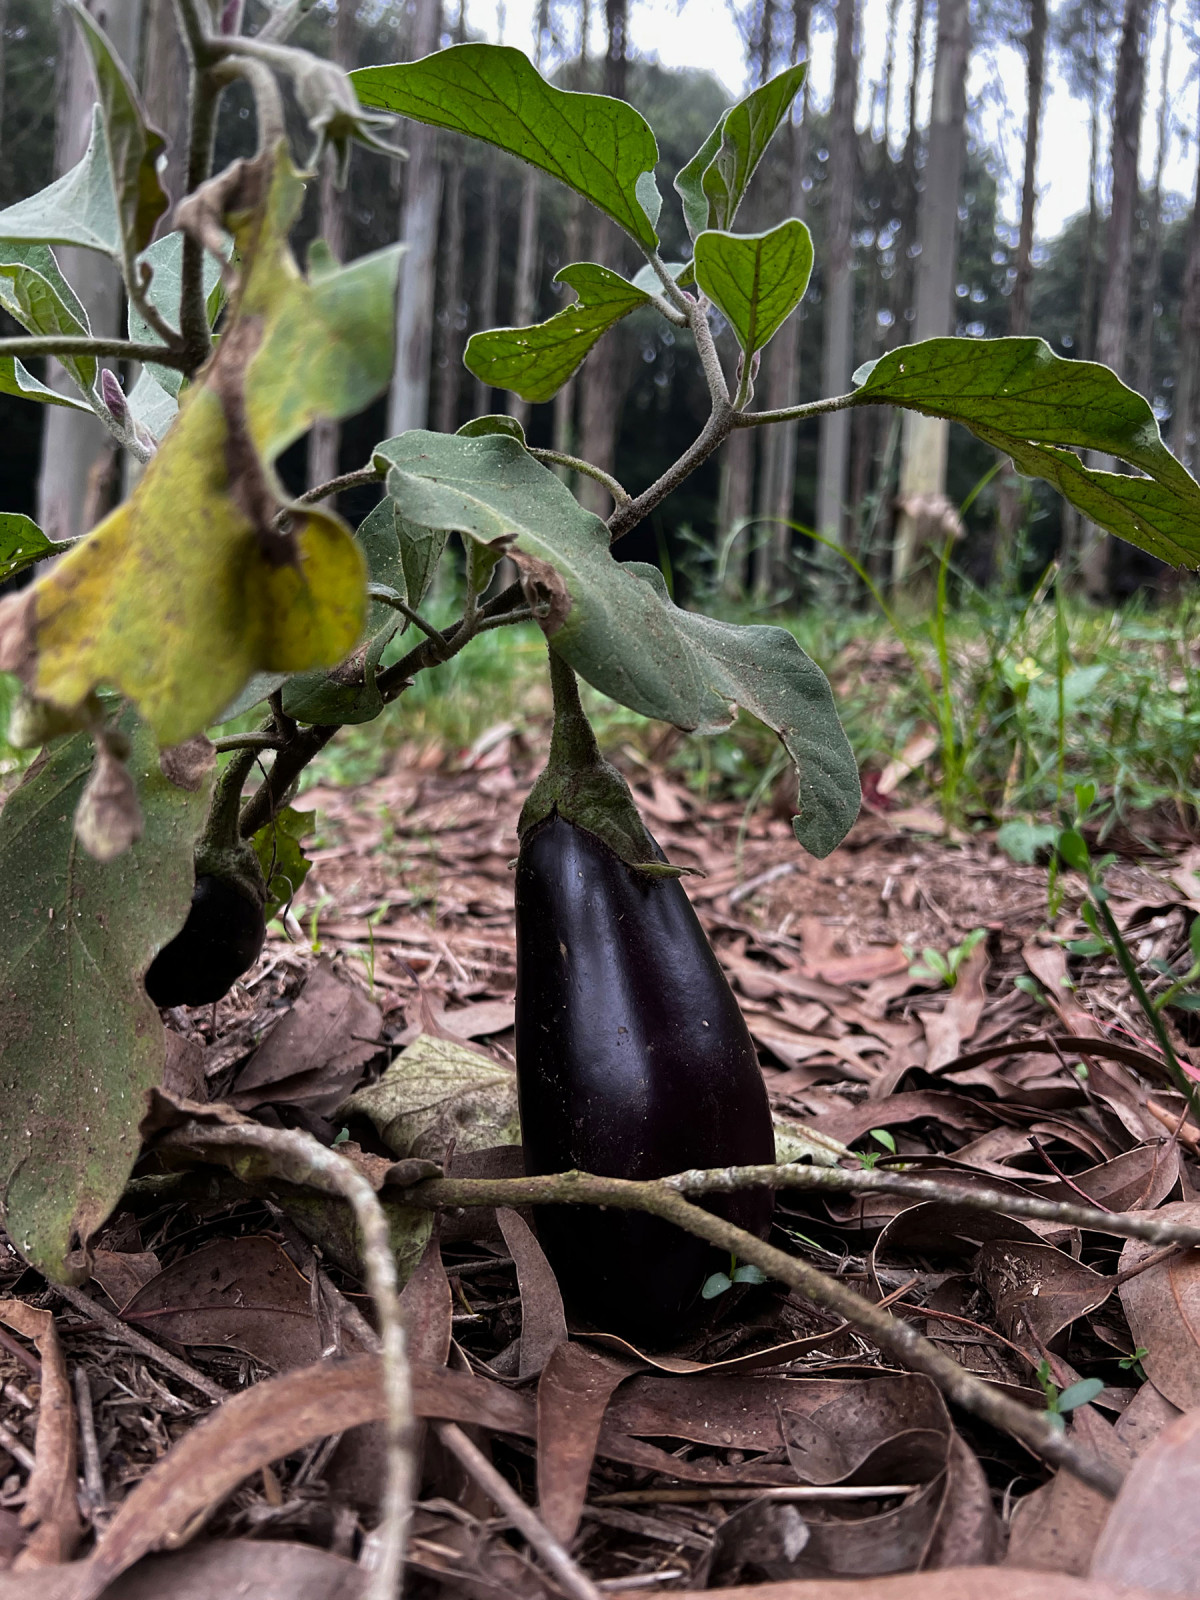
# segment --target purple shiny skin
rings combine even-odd
[[[731,990],[679,879],[649,878],[626,865],[599,838],[554,814],[522,841],[516,881],[517,962],[516,1057],[526,1168],[533,1175],[575,1168],[602,1175],[645,1180],[690,1168],[774,1162],[774,1140],[768,1101],[755,1050]],[[668,1345],[716,1314],[727,1297],[705,1302],[699,1292],[709,1274],[729,1267],[728,1255],[645,1213],[544,1206],[537,1211],[538,1231],[571,1310],[585,1320],[648,1345]],[[708,1208],[762,1237],[769,1229],[774,1200],[770,1191],[756,1191],[708,1200]]]

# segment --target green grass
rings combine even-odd
[[[1089,780],[1097,786],[1101,822],[1150,829],[1150,813],[1168,811],[1191,825],[1200,781],[1200,666],[1193,643],[1200,635],[1200,597],[1188,593],[1157,609],[1135,601],[1117,612],[1057,601],[1052,594],[1010,598],[968,593],[964,603],[921,617],[815,605],[790,618],[743,609],[730,618],[783,623],[830,677],[847,732],[863,770],[878,772],[921,730],[933,730],[938,749],[896,792],[900,803],[933,803],[961,827],[1006,825],[1005,842],[1029,856],[1076,783]],[[486,633],[444,667],[427,672],[375,723],[345,729],[311,768],[304,783],[355,784],[386,770],[401,747],[465,751],[486,729],[507,722],[537,750],[546,746],[550,702],[542,639],[532,624]],[[777,782],[790,797],[790,783],[775,736],[745,715],[726,733],[712,738],[684,736],[615,705],[585,687],[585,702],[606,750],[665,763],[702,796],[733,797],[749,807],[768,801]],[[0,788],[30,757],[0,744]],[[14,682],[0,674],[0,727],[6,726]]]

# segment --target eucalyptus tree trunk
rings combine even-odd
[[[445,242],[441,255],[442,270],[440,336],[438,358],[438,383],[435,427],[439,432],[450,433],[456,431],[461,393],[462,353],[463,258],[465,222],[463,196],[463,148],[456,137],[449,146],[445,184],[444,218]]]
[[[388,427],[391,436],[426,426],[428,420],[436,287],[436,254],[442,178],[436,129],[410,121],[403,132],[408,152],[400,235],[407,247],[400,266],[394,369],[389,404]],[[418,59],[437,50],[442,27],[441,0],[415,0],[413,55]]]
[[[948,334],[953,328],[953,289],[956,273],[959,205],[966,146],[966,79],[970,41],[969,0],[939,0],[937,49],[935,61],[929,142],[918,214],[920,252],[917,265],[913,338],[919,341]],[[924,510],[944,498],[949,426],[945,420],[906,411],[903,428],[898,521],[893,556],[893,585],[903,587],[917,558],[921,526],[930,520],[937,526],[940,517],[927,518]]]
[[[319,218],[318,231],[338,261],[344,260],[347,248],[346,208],[346,192],[337,189],[335,157],[332,151],[326,153],[320,176],[318,192]],[[338,475],[341,437],[340,425],[331,418],[317,418],[310,431],[307,443],[307,479],[310,487],[327,482]],[[340,0],[335,14],[331,58],[341,67],[348,69],[355,65],[356,8],[351,0]],[[351,147],[350,158],[352,171],[358,153]],[[337,503],[331,499],[329,503],[332,509]]]
[[[167,138],[165,162],[160,171],[161,180],[173,207],[183,197],[186,187],[188,120],[188,59],[181,37],[174,0],[144,0],[145,18],[143,51],[142,96],[149,119]],[[170,225],[169,212],[159,231]]]
[[[757,516],[770,530],[769,542],[764,538],[759,571],[765,573],[764,592],[778,591],[781,585],[789,581],[793,531],[789,524],[793,514],[795,467],[798,423],[788,421],[762,430]],[[799,313],[787,322],[764,352],[763,409],[773,410],[795,405],[799,399],[800,348],[803,324]],[[789,214],[804,221],[807,209],[807,195],[802,184],[807,170],[809,89],[807,79],[800,95],[800,117],[791,119],[788,126]],[[813,0],[794,0],[791,62],[807,57]]]
[[[1188,229],[1180,321],[1179,360],[1170,437],[1173,452],[1194,472],[1200,463],[1200,450],[1197,445],[1198,424],[1197,400],[1200,389],[1200,243],[1200,162],[1198,164],[1192,212]]]
[[[1111,199],[1106,241],[1105,271],[1096,342],[1096,359],[1121,375],[1125,366],[1130,307],[1134,212],[1138,194],[1138,157],[1144,86],[1144,38],[1150,0],[1126,0],[1113,99],[1111,162]],[[1107,591],[1110,536],[1093,524],[1087,531],[1079,564],[1083,585],[1090,597],[1101,598]],[[1090,452],[1089,464],[1112,471],[1113,458]]]
[[[1009,333],[1013,336],[1026,336],[1030,328],[1034,230],[1037,200],[1036,173],[1039,151],[1041,114],[1043,108],[1046,46],[1048,23],[1046,0],[1030,0],[1028,29],[1025,35],[1027,110],[1021,206],[1015,275],[1009,307]],[[994,567],[1003,570],[1019,523],[1023,500],[1021,481],[1010,463],[1003,471],[997,489],[997,522]]]
[[[593,464],[612,474],[616,463],[616,447],[620,429],[623,373],[622,342],[619,335],[602,338],[587,358],[580,374],[580,416],[581,454]],[[607,43],[603,77],[603,92],[615,98],[625,98],[627,67],[627,0],[605,0]],[[592,260],[621,271],[623,235],[609,220],[596,212],[592,226]],[[612,506],[608,493],[594,479],[582,477],[579,486],[580,502],[599,515],[607,515]]]
[[[1164,38],[1156,122],[1156,154],[1145,264],[1139,278],[1137,337],[1134,353],[1132,386],[1149,400],[1153,400],[1153,362],[1163,250],[1163,177],[1170,139],[1169,122],[1169,80],[1172,50],[1173,21],[1171,0],[1166,0],[1164,11]]]
[[[497,285],[499,266],[499,162],[495,148],[487,146],[485,152],[485,169],[482,224],[482,242],[477,304],[477,325],[480,330],[488,330],[496,325]],[[474,409],[476,416],[491,412],[492,388],[483,380],[477,378],[474,387]]]
[[[836,0],[837,35],[833,97],[829,130],[828,227],[826,254],[822,391],[827,395],[843,394],[849,387],[853,361],[854,295],[852,227],[857,171],[856,125],[858,0]],[[821,534],[839,544],[843,543],[845,498],[850,437],[850,415],[843,411],[822,416],[819,431],[816,527]]]
[[[717,513],[717,534],[722,546],[732,539],[737,529],[736,540],[728,544],[730,556],[726,566],[725,589],[731,598],[743,598],[751,569],[750,550],[743,533],[751,513],[755,435],[758,429],[739,428],[734,431],[721,447],[719,458],[719,483]]]
[[[96,418],[59,406],[45,407],[38,493],[38,520],[47,534],[57,541],[86,532],[108,510],[119,492],[117,457],[111,438]],[[90,59],[71,14],[64,7],[60,19],[55,156],[55,173],[62,174],[77,163],[87,146],[96,94]],[[124,331],[124,291],[116,265],[98,253],[73,247],[58,250],[59,265],[87,310],[96,336],[119,337]],[[142,0],[88,0],[87,8],[104,29],[118,54],[135,72],[139,56],[142,15]],[[48,361],[46,383],[63,394],[75,391],[56,363]]]
[[[527,165],[524,169],[518,231],[518,247],[514,283],[512,325],[524,328],[534,321],[537,303],[539,258],[538,243],[540,201],[540,177],[536,168]],[[539,0],[533,62],[538,71],[542,69],[543,43],[550,26],[549,0]],[[531,408],[529,403],[510,392],[508,399],[508,413],[527,430]]]

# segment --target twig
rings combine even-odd
[[[265,732],[248,732],[221,737],[212,741],[214,749],[219,753],[240,749],[259,750],[277,750],[283,747],[284,741],[279,735]]]
[[[829,1169],[798,1169],[758,1167],[640,1182],[569,1173],[548,1177],[500,1180],[429,1180],[404,1192],[403,1203],[433,1207],[541,1203],[589,1203],[650,1212],[748,1263],[857,1327],[904,1367],[927,1375],[950,1400],[1017,1438],[1050,1464],[1062,1467],[1110,1498],[1116,1494],[1124,1475],[1116,1467],[1069,1441],[1046,1413],[1033,1410],[965,1370],[905,1322],[896,1320],[836,1279],[684,1199],[681,1189],[717,1194],[751,1186],[789,1186],[802,1171],[842,1189],[877,1176],[873,1173],[844,1173]],[[1142,1236],[1143,1219],[1120,1218],[1074,1206],[1056,1207],[1058,1221],[1085,1216],[1084,1226]],[[992,1194],[988,1208],[1004,1214],[1014,1197]],[[922,1197],[960,1199],[948,1185],[941,1193]],[[1187,1229],[1189,1243],[1200,1239],[1200,1229]]]
[[[572,1560],[563,1546],[550,1532],[458,1425],[451,1422],[434,1423],[438,1437],[475,1481],[540,1555],[552,1572],[563,1590],[575,1600],[601,1600],[601,1593]]]
[[[0,1347],[6,1350],[24,1364],[39,1384],[42,1378],[42,1372],[40,1360],[29,1351],[5,1329],[0,1328]]]
[[[89,1520],[94,1521],[97,1513],[103,1511],[108,1503],[95,1426],[93,1405],[89,1382],[85,1368],[77,1364],[73,1374],[84,1470],[85,1491]]]
[[[984,1188],[968,1188],[937,1179],[916,1177],[882,1168],[852,1170],[791,1164],[690,1171],[646,1182],[597,1177],[575,1172],[549,1176],[503,1179],[431,1179],[406,1193],[406,1201],[434,1207],[560,1203],[612,1204],[637,1209],[645,1198],[739,1192],[749,1188],[797,1189],[839,1193],[873,1192],[905,1195],[915,1200],[945,1202],[967,1209],[1050,1222],[1165,1245],[1200,1246],[1200,1227],[1147,1213],[1112,1213],[1073,1203],[1048,1201]]]
[[[593,479],[603,485],[611,495],[617,507],[630,504],[633,499],[615,477],[584,459],[549,449],[528,447],[529,453],[536,459],[546,464],[557,465],[576,471]]]
[[[786,1485],[767,1487],[742,1487],[708,1483],[691,1488],[651,1489],[621,1491],[595,1496],[590,1503],[599,1506],[627,1506],[643,1504],[687,1504],[696,1502],[766,1500],[805,1502],[830,1502],[905,1496],[922,1486],[915,1484],[873,1484],[828,1486]]]
[[[229,1391],[181,1359],[166,1351],[105,1308],[82,1291],[69,1285],[54,1284],[54,1291],[76,1309],[92,1319],[111,1335],[215,1402],[220,1403],[230,1398]]]
[[[36,1465],[35,1457],[8,1427],[0,1422],[0,1446],[22,1467],[28,1472],[32,1473]]]
[[[366,1279],[378,1314],[386,1409],[387,1476],[382,1508],[380,1554],[369,1580],[366,1600],[394,1600],[399,1588],[411,1511],[413,1416],[410,1373],[398,1303],[396,1272],[386,1216],[370,1183],[349,1161],[308,1134],[249,1123],[219,1127],[192,1122],[166,1136],[164,1144],[205,1152],[230,1168],[238,1177],[275,1176],[334,1194],[351,1204],[361,1238]]]

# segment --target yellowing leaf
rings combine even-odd
[[[340,418],[369,404],[390,378],[392,310],[398,254],[394,248],[306,281],[286,244],[304,190],[281,147],[270,166],[244,166],[241,189],[229,196],[227,219],[244,270],[217,353],[185,395],[180,414],[131,497],[40,581],[36,590],[36,661],[31,688],[39,698],[64,707],[76,706],[97,683],[112,684],[134,701],[163,744],[179,743],[213,722],[257,671],[293,672],[335,665],[358,643],[366,612],[366,567],[360,548],[343,522],[328,512],[305,507],[281,530],[273,517],[282,499],[269,464],[319,416]]]

